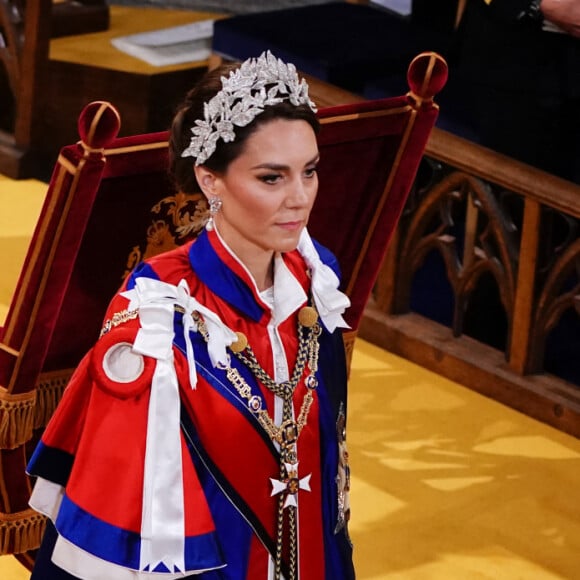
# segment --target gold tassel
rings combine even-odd
[[[48,423],[62,397],[65,388],[69,381],[74,369],[65,369],[41,374],[37,383],[36,390],[37,395],[34,422],[34,428],[36,429],[45,427]]]
[[[36,393],[35,391],[17,394],[13,394],[7,391],[4,387],[0,387],[0,448],[5,449],[13,449],[28,441],[32,436],[34,421]]]
[[[36,549],[40,546],[41,540],[45,529],[46,521],[46,517],[32,509],[28,509],[23,511],[14,513],[4,513],[0,512],[0,555],[6,555],[20,553]]]

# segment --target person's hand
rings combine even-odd
[[[551,22],[568,33],[576,37],[580,38],[580,0],[541,0],[540,8],[545,19]]]

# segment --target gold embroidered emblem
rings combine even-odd
[[[350,474],[349,457],[346,442],[346,416],[344,406],[341,402],[336,426],[337,434],[339,458],[338,465],[338,473],[336,477],[336,481],[338,494],[338,519],[335,528],[335,534],[344,529],[348,540],[350,541],[348,530],[348,522],[350,518],[350,503],[349,499],[350,485]]]
[[[206,200],[202,193],[189,194],[180,192],[173,195],[165,197],[155,204],[150,210],[151,222],[145,233],[145,243],[133,246],[128,256],[123,279],[128,276],[138,263],[146,259],[177,247],[197,237],[205,225],[209,216],[209,212]]]

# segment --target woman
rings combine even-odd
[[[317,118],[304,81],[299,79],[294,68],[269,54],[209,73],[190,93],[176,116],[171,131],[171,164],[177,187],[184,192],[202,191],[208,201],[210,217],[205,230],[195,242],[146,261],[136,269],[110,305],[99,341],[81,362],[30,463],[29,472],[39,478],[30,503],[56,523],[48,528],[32,578],[138,579],[198,577],[212,579],[338,579],[354,577],[347,529],[349,479],[344,429],[346,385],[344,353],[340,331],[348,299],[339,291],[333,256],[311,240],[305,227],[317,193]]]

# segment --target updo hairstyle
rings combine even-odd
[[[210,101],[222,88],[221,78],[226,77],[239,67],[241,63],[228,63],[206,73],[194,87],[188,92],[183,101],[178,107],[170,129],[169,148],[169,171],[177,190],[186,193],[200,193],[201,189],[195,177],[194,168],[195,159],[191,157],[181,157],[182,152],[189,146],[192,136],[192,129],[197,119],[204,119],[204,104]],[[303,120],[309,123],[316,134],[319,129],[319,122],[315,112],[307,105],[294,106],[288,101],[267,107],[246,127],[235,127],[235,140],[227,143],[220,139],[213,154],[202,165],[219,174],[225,174],[230,163],[238,157],[244,150],[246,140],[254,133],[259,126],[275,119]]]

